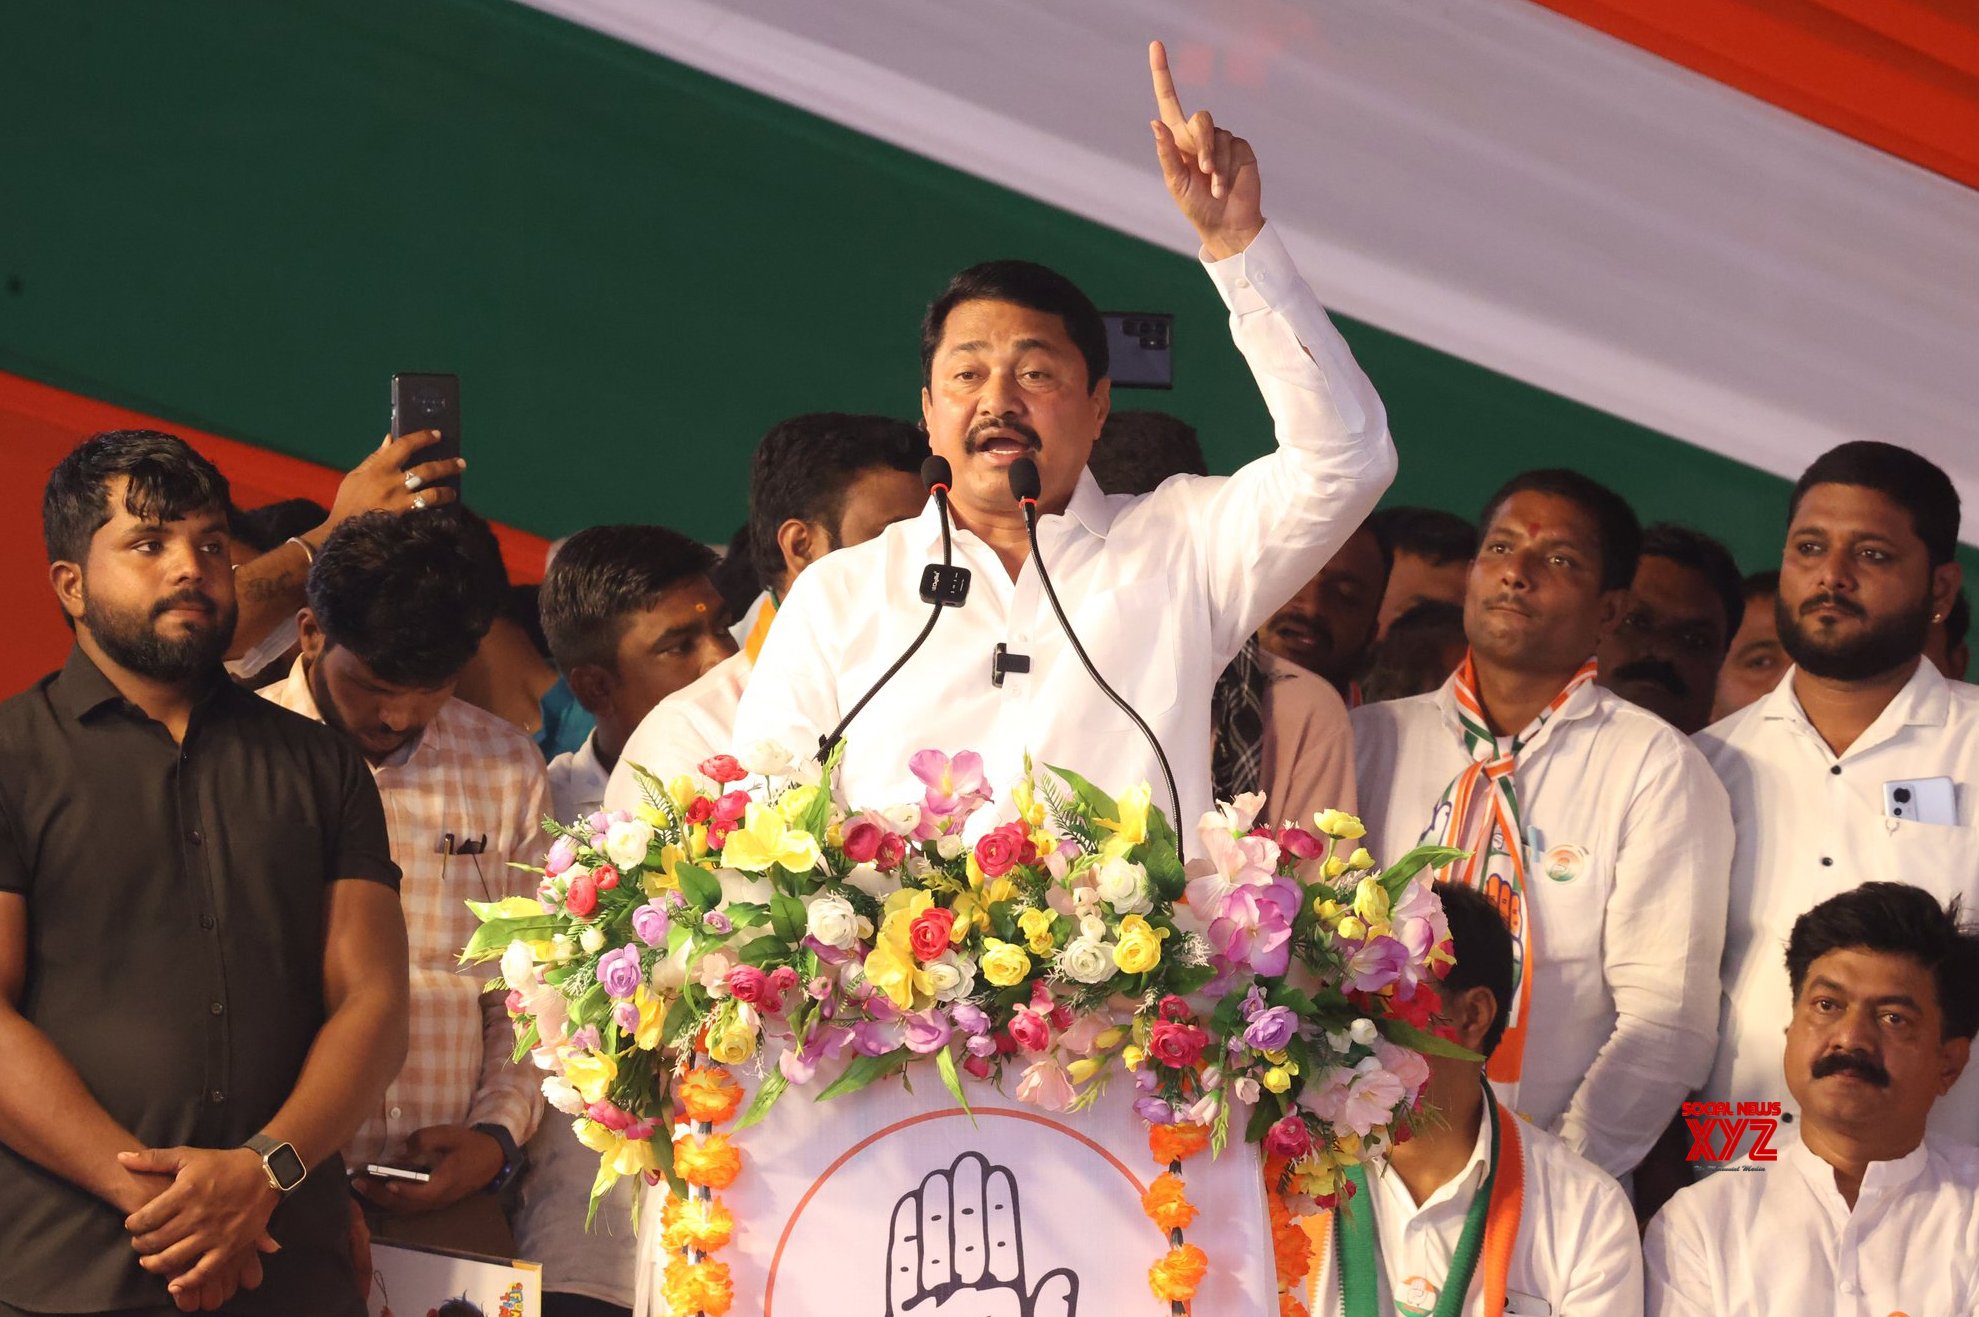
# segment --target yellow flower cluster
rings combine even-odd
[[[1023,982],[1030,973],[1032,962],[1022,947],[993,937],[984,937],[984,950],[979,962],[979,969],[987,981],[996,987],[1011,987]]]
[[[905,1012],[926,1005],[932,996],[932,988],[923,964],[914,954],[911,943],[911,926],[915,918],[933,906],[933,897],[924,890],[904,888],[889,894],[884,905],[881,927],[863,967],[868,982],[885,993],[894,1005]]]
[[[1162,940],[1169,935],[1169,929],[1156,930],[1142,915],[1132,914],[1124,917],[1120,924],[1112,954],[1116,965],[1125,974],[1140,974],[1151,970],[1160,962],[1162,954]]]

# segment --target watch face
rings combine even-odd
[[[272,1150],[266,1157],[266,1164],[283,1192],[288,1192],[299,1185],[305,1177],[306,1169],[299,1156],[291,1146],[285,1143]]]

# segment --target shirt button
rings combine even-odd
[[[1834,864],[1832,857],[1824,856],[1820,859],[1821,866],[1830,867]]]
[[[187,832],[187,839],[190,844],[196,847],[203,844],[203,835],[199,830],[195,829]]]
[[[213,915],[205,914],[200,917],[200,925],[202,929],[211,930],[216,927],[216,921]]]
[[[209,1004],[209,1010],[212,1015],[218,1016],[224,1013],[224,1002],[215,1001]]]
[[[388,1110],[388,1118],[395,1120],[400,1119],[402,1115],[402,1108],[395,1106]]]
[[[1858,1287],[1854,1281],[1845,1280],[1840,1283],[1839,1288],[1842,1293],[1852,1295],[1857,1293]]]
[[[1839,764],[1831,766],[1831,775],[1841,775],[1842,771],[1842,767]]]

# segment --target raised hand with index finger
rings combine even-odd
[[[1244,250],[1264,225],[1257,158],[1247,141],[1216,125],[1207,109],[1185,117],[1171,74],[1163,42],[1153,41],[1148,50],[1158,117],[1150,122],[1163,177],[1180,210],[1197,231],[1206,252],[1213,259],[1222,259]]]

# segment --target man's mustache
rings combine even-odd
[[[1866,609],[1852,600],[1837,595],[1825,593],[1810,598],[1802,604],[1798,611],[1801,616],[1806,616],[1826,606],[1851,617],[1860,618],[1866,617]]]
[[[173,609],[183,607],[198,607],[215,613],[219,611],[216,602],[204,593],[195,589],[188,589],[172,595],[154,604],[149,613],[154,621]]]
[[[981,437],[984,433],[999,432],[1004,435],[1014,435],[1020,437],[1035,451],[1041,450],[1041,440],[1035,430],[1021,422],[1008,419],[987,419],[977,423],[970,428],[965,437],[965,453],[972,455],[982,450]]]
[[[1826,1055],[1817,1060],[1812,1067],[1812,1078],[1819,1079],[1842,1073],[1851,1074],[1878,1087],[1887,1088],[1891,1081],[1887,1070],[1872,1057],[1861,1053],[1838,1052]]]
[[[1675,697],[1686,697],[1690,693],[1688,685],[1676,667],[1665,660],[1651,657],[1639,659],[1621,666],[1614,673],[1612,679],[1617,682],[1642,682],[1653,683]]]

